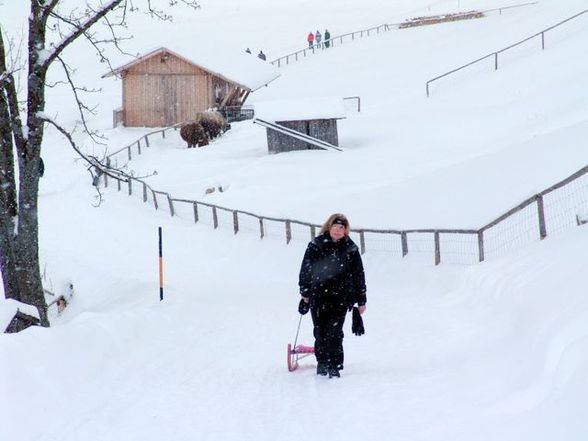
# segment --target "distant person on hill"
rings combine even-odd
[[[322,36],[319,30],[317,30],[315,35],[315,39],[316,45],[317,46],[320,48],[321,48],[321,44]]]
[[[325,48],[329,48],[330,46],[330,40],[331,36],[330,32],[326,29],[324,33],[324,42]]]
[[[258,58],[259,58],[265,61],[266,60],[266,56],[260,49],[259,55],[258,53]]]
[[[246,48],[245,52],[249,54],[251,54],[251,50],[248,48]]]
[[[308,244],[302,263],[299,276],[299,283],[301,299],[299,303],[299,313],[304,314],[310,309],[315,340],[315,354],[317,361],[317,376],[339,377],[343,366],[344,357],[343,348],[343,326],[347,312],[353,309],[353,318],[352,333],[361,336],[364,332],[361,316],[365,311],[367,302],[364,270],[359,249],[349,236],[349,222],[343,214],[335,213],[330,216],[321,228],[319,235]],[[352,307],[357,303],[357,308]]]
[[[315,38],[313,33],[311,32],[310,32],[307,37],[307,41],[310,49],[311,48],[312,48],[314,42],[314,38]]]

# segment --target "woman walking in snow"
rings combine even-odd
[[[343,326],[347,312],[357,302],[360,315],[366,310],[366,289],[364,271],[361,257],[358,248],[349,236],[349,222],[343,214],[337,213],[330,216],[322,227],[319,235],[309,243],[302,262],[299,278],[300,293],[302,297],[299,308],[300,313],[305,313],[310,309],[313,322],[313,329],[315,340],[315,354],[317,361],[317,375],[333,377],[340,377],[339,371],[343,369],[344,354],[343,349]]]

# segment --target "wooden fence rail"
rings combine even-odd
[[[503,53],[526,42],[536,38],[541,37],[541,47],[543,51],[545,48],[545,34],[549,31],[554,29],[587,13],[588,13],[588,8],[570,17],[528,37],[508,46],[474,60],[437,76],[431,79],[426,82],[426,96],[430,98],[430,85],[434,82],[488,59],[493,58],[494,62],[494,70],[498,70],[499,65],[498,63],[499,57],[498,59],[499,54]]]
[[[525,243],[546,238],[549,232],[545,199],[555,192],[577,182],[588,174],[588,165],[554,185],[527,199],[490,222],[478,229],[456,229],[436,228],[414,229],[379,229],[363,228],[351,230],[352,235],[357,236],[362,254],[378,243],[390,244],[394,241],[398,243],[397,252],[402,258],[412,252],[431,252],[436,266],[443,261],[443,256],[449,255],[452,242],[451,238],[460,237],[469,242],[471,249],[463,254],[472,263],[485,261],[487,257],[488,234],[496,227],[511,220],[515,216],[535,205],[535,227],[531,228]],[[221,224],[219,218],[221,213],[227,213],[230,219],[229,223],[235,235],[242,230],[246,217],[253,218],[261,240],[269,236],[268,223],[282,224],[284,241],[289,245],[294,239],[307,241],[315,237],[317,229],[320,225],[305,221],[265,216],[247,211],[234,209],[200,201],[174,198],[166,192],[155,190],[141,179],[130,178],[126,181],[129,195],[133,195],[133,180],[137,183],[137,188],[142,188],[142,202],[149,203],[148,193],[151,193],[153,206],[156,210],[164,207],[158,195],[165,198],[170,215],[177,216],[177,204],[187,204],[195,223],[203,222],[203,208],[211,211],[213,229],[218,229]],[[580,215],[585,219],[588,214],[588,178],[581,188],[584,192],[580,206],[576,205],[565,214],[568,221],[578,225],[585,224],[586,220],[580,221]],[[424,242],[417,237],[424,235],[429,238],[425,240],[426,251],[418,250],[419,243]],[[367,235],[377,235],[383,238],[375,242],[368,240]],[[294,232],[294,227],[307,229],[307,233],[302,238],[299,231]],[[115,177],[110,177],[117,180],[117,189],[121,192],[123,180]],[[554,218],[562,213],[548,213]],[[508,237],[503,242],[510,242],[512,238]],[[108,187],[108,182],[105,178],[105,187]],[[580,208],[585,211],[578,214]],[[430,248],[426,243],[432,243]],[[533,222],[531,217],[528,221]]]

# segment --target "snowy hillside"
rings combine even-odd
[[[53,440],[383,440],[585,440],[588,432],[584,409],[588,403],[588,301],[584,293],[584,256],[588,241],[584,226],[476,265],[439,265],[412,255],[404,259],[377,252],[364,254],[368,289],[365,336],[354,337],[346,323],[346,364],[340,380],[316,378],[314,361],[306,358],[296,373],[286,371],[286,344],[294,339],[297,323],[298,271],[305,244],[216,230],[151,208],[109,188],[98,208],[88,173],[58,134],[48,129],[43,154],[47,169],[40,188],[41,253],[49,284],[57,289],[71,279],[77,294],[61,316],[52,310],[52,328],[0,336],[0,439]],[[434,84],[429,100],[424,94],[427,79],[531,35],[586,8],[585,0],[546,1],[480,19],[391,32],[349,43],[282,68],[280,78],[250,96],[249,103],[308,96],[361,96],[362,109],[339,122],[339,141],[345,152],[313,151],[268,155],[264,129],[249,122],[236,123],[226,136],[204,148],[187,150],[177,135],[155,141],[150,149],[127,164],[137,175],[158,170],[148,183],[174,195],[265,214],[321,223],[333,210],[348,213],[353,227],[406,228],[429,227],[478,227],[525,199],[588,164],[583,142],[588,133],[585,46],[588,39],[588,16],[546,35],[546,51],[536,41],[503,58],[498,72],[490,64]],[[308,31],[327,28],[335,35],[416,16],[502,6],[493,1],[343,0],[247,0],[205,0],[196,14],[180,9],[173,24],[157,23],[143,15],[132,16],[129,31],[136,37],[125,49],[134,53],[173,43],[176,51],[198,51],[198,42],[210,41],[222,51],[264,50],[270,60],[303,47]],[[80,134],[78,139],[92,152],[115,151],[149,130],[111,128],[112,110],[120,104],[120,81],[100,78],[107,70],[82,43],[66,54],[88,86],[104,88],[92,99],[101,105],[91,124],[108,135],[108,146],[94,145]],[[72,127],[77,116],[66,88],[49,91],[48,111]],[[6,32],[20,33],[28,14],[18,2],[0,0],[0,23]],[[160,303],[157,281],[157,226],[164,230],[165,300]],[[301,341],[312,344],[310,317],[303,318]],[[129,59],[113,52],[113,64],[122,65]],[[205,194],[210,186],[223,186],[227,191]]]

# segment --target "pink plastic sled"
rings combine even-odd
[[[287,346],[287,362],[288,370],[291,372],[298,368],[298,361],[310,355],[314,354],[314,346],[296,345],[293,349],[292,344],[289,343]]]

